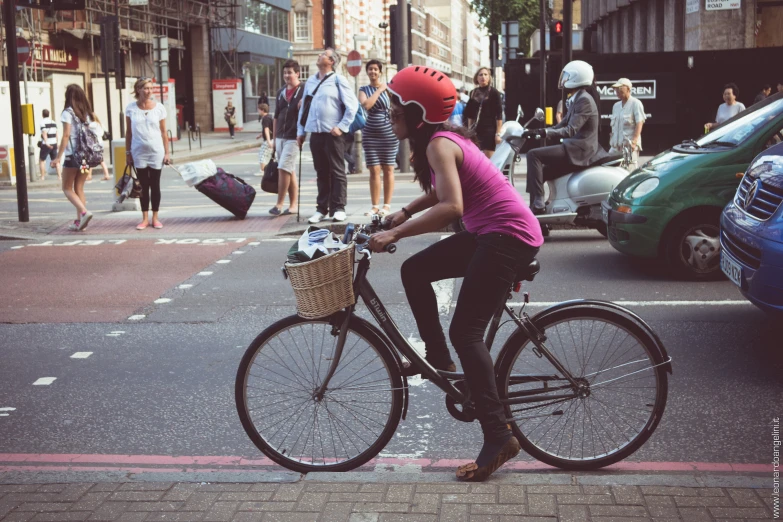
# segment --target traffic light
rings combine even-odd
[[[555,51],[561,51],[563,47],[563,22],[560,20],[552,20],[550,23],[550,50]]]

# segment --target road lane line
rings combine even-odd
[[[78,359],[85,359],[89,357],[89,356],[93,354],[93,352],[75,352],[71,357],[71,358]]]
[[[231,263],[231,260],[226,259],[222,259],[215,262],[218,264],[226,264]]]
[[[196,275],[203,276],[207,276],[212,275],[213,272],[209,271],[204,271],[200,272]]]
[[[191,284],[182,284],[177,287],[180,289],[187,289],[192,288],[193,285]]]
[[[171,302],[171,299],[169,298],[159,298],[154,301],[154,304],[165,304]]]
[[[663,306],[673,307],[682,306],[754,306],[749,301],[741,300],[723,300],[705,301],[687,300],[678,301],[674,300],[672,301],[610,301],[611,303],[627,307],[640,307]],[[562,301],[540,302],[532,301],[526,306],[531,307],[548,307],[563,303]],[[524,302],[509,302],[508,305],[512,307],[524,305]]]
[[[40,378],[36,380],[33,384],[33,385],[38,386],[47,386],[52,384],[57,378],[55,377],[43,377],[45,378]]]
[[[128,318],[129,321],[138,321],[145,318],[146,316],[147,315],[139,314],[137,315],[133,315],[129,317]]]

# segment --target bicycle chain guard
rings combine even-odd
[[[463,422],[473,422],[476,418],[474,406],[471,400],[469,387],[467,385],[466,381],[462,380],[453,382],[453,385],[465,395],[466,401],[458,405],[452,397],[446,395],[446,406],[449,413],[456,419]]]

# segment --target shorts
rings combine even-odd
[[[258,159],[259,163],[264,165],[268,164],[271,158],[272,153],[272,149],[266,141],[264,141],[261,146],[259,150]]]
[[[296,160],[298,149],[297,141],[294,139],[276,139],[275,143],[277,154],[278,170],[283,170],[290,173],[295,173]]]
[[[477,139],[479,147],[482,151],[487,150],[494,151],[496,147],[495,134],[495,129],[477,129]]]
[[[63,165],[62,163],[63,168],[73,168],[80,169],[81,165],[74,160],[72,156],[67,156],[64,158]]]
[[[56,159],[57,155],[58,149],[57,145],[52,146],[42,145],[39,156],[39,161],[45,161],[48,155],[50,160]]]

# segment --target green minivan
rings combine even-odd
[[[720,277],[720,252],[719,223],[721,212],[733,197],[744,173],[752,159],[768,147],[783,141],[783,93],[779,93],[751,107],[716,127],[708,134],[694,140],[688,140],[656,156],[622,180],[602,205],[603,219],[607,224],[608,240],[617,251],[636,257],[657,258],[666,262],[675,276],[691,279],[708,279]]]

